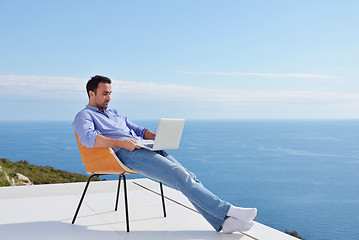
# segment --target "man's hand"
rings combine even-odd
[[[155,140],[156,134],[154,133],[150,130],[146,130],[143,137],[145,140]]]
[[[133,150],[138,149],[142,148],[137,145],[137,141],[136,141],[132,139],[126,139],[121,141],[123,142],[121,147],[130,151],[135,151]]]

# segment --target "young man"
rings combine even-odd
[[[86,87],[89,98],[89,102],[85,109],[84,109],[77,114],[73,123],[73,127],[79,137],[79,141],[85,146],[90,147],[111,147],[126,166],[145,176],[162,182],[169,186],[182,192],[202,215],[219,233],[222,229],[224,233],[230,233],[238,231],[247,231],[254,225],[253,220],[256,216],[258,210],[254,208],[244,208],[236,207],[220,199],[204,187],[194,174],[186,169],[170,155],[163,151],[158,151],[154,152],[136,146],[137,140],[146,139],[154,140],[156,134],[148,129],[131,122],[128,118],[117,111],[112,109],[107,109],[111,98],[111,80],[106,77],[96,75],[89,80]]]

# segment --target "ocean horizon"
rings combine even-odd
[[[349,240],[356,239],[359,235],[359,175],[359,119],[342,120],[304,119],[293,120],[281,119],[274,120],[245,119],[241,120],[186,120],[179,150],[167,151],[188,169],[196,174],[207,188],[223,199],[235,205],[246,207],[256,207],[258,211],[257,221],[281,231],[295,231],[308,240],[316,240],[338,238]],[[73,130],[71,125],[72,121],[15,121],[11,122],[0,122],[0,157],[14,161],[27,160],[30,164],[45,165],[72,172],[86,174],[84,165],[82,165]],[[144,120],[135,122],[156,131],[158,120]],[[117,179],[117,176],[106,176],[105,179]],[[142,177],[134,174],[131,178]]]

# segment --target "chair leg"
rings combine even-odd
[[[127,193],[126,178],[124,174],[123,173],[124,185],[124,190],[125,204],[126,216],[126,220],[127,232],[131,231],[129,229],[129,221],[128,206],[127,197]]]
[[[162,200],[163,212],[165,218],[166,216],[166,212],[165,201],[164,197],[163,188],[162,182],[160,182],[160,187]]]
[[[117,191],[116,202],[115,207],[115,211],[117,211],[119,198],[120,187],[122,175],[120,173],[119,178]]]
[[[81,198],[77,208],[76,212],[72,221],[72,224],[74,224],[76,219],[81,206],[85,195],[87,191],[89,184],[92,178],[96,176],[99,176],[99,174],[94,174],[90,176],[88,180],[84,190]]]

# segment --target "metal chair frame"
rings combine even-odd
[[[119,195],[120,190],[121,180],[123,177],[124,189],[125,211],[126,217],[126,226],[127,232],[130,232],[129,225],[129,213],[128,208],[127,189],[126,178],[125,174],[119,174],[119,180],[117,190],[115,207],[115,211],[117,211],[118,207]],[[92,174],[89,178],[85,187],[79,203],[76,211],[72,221],[72,224],[74,224],[76,220],[78,213],[80,209],[86,193],[92,178],[97,176],[98,177],[104,175],[109,175],[107,174]],[[166,212],[164,196],[163,191],[163,187],[162,182],[158,182],[160,183],[160,187],[162,202],[163,212],[165,218],[166,216]]]

